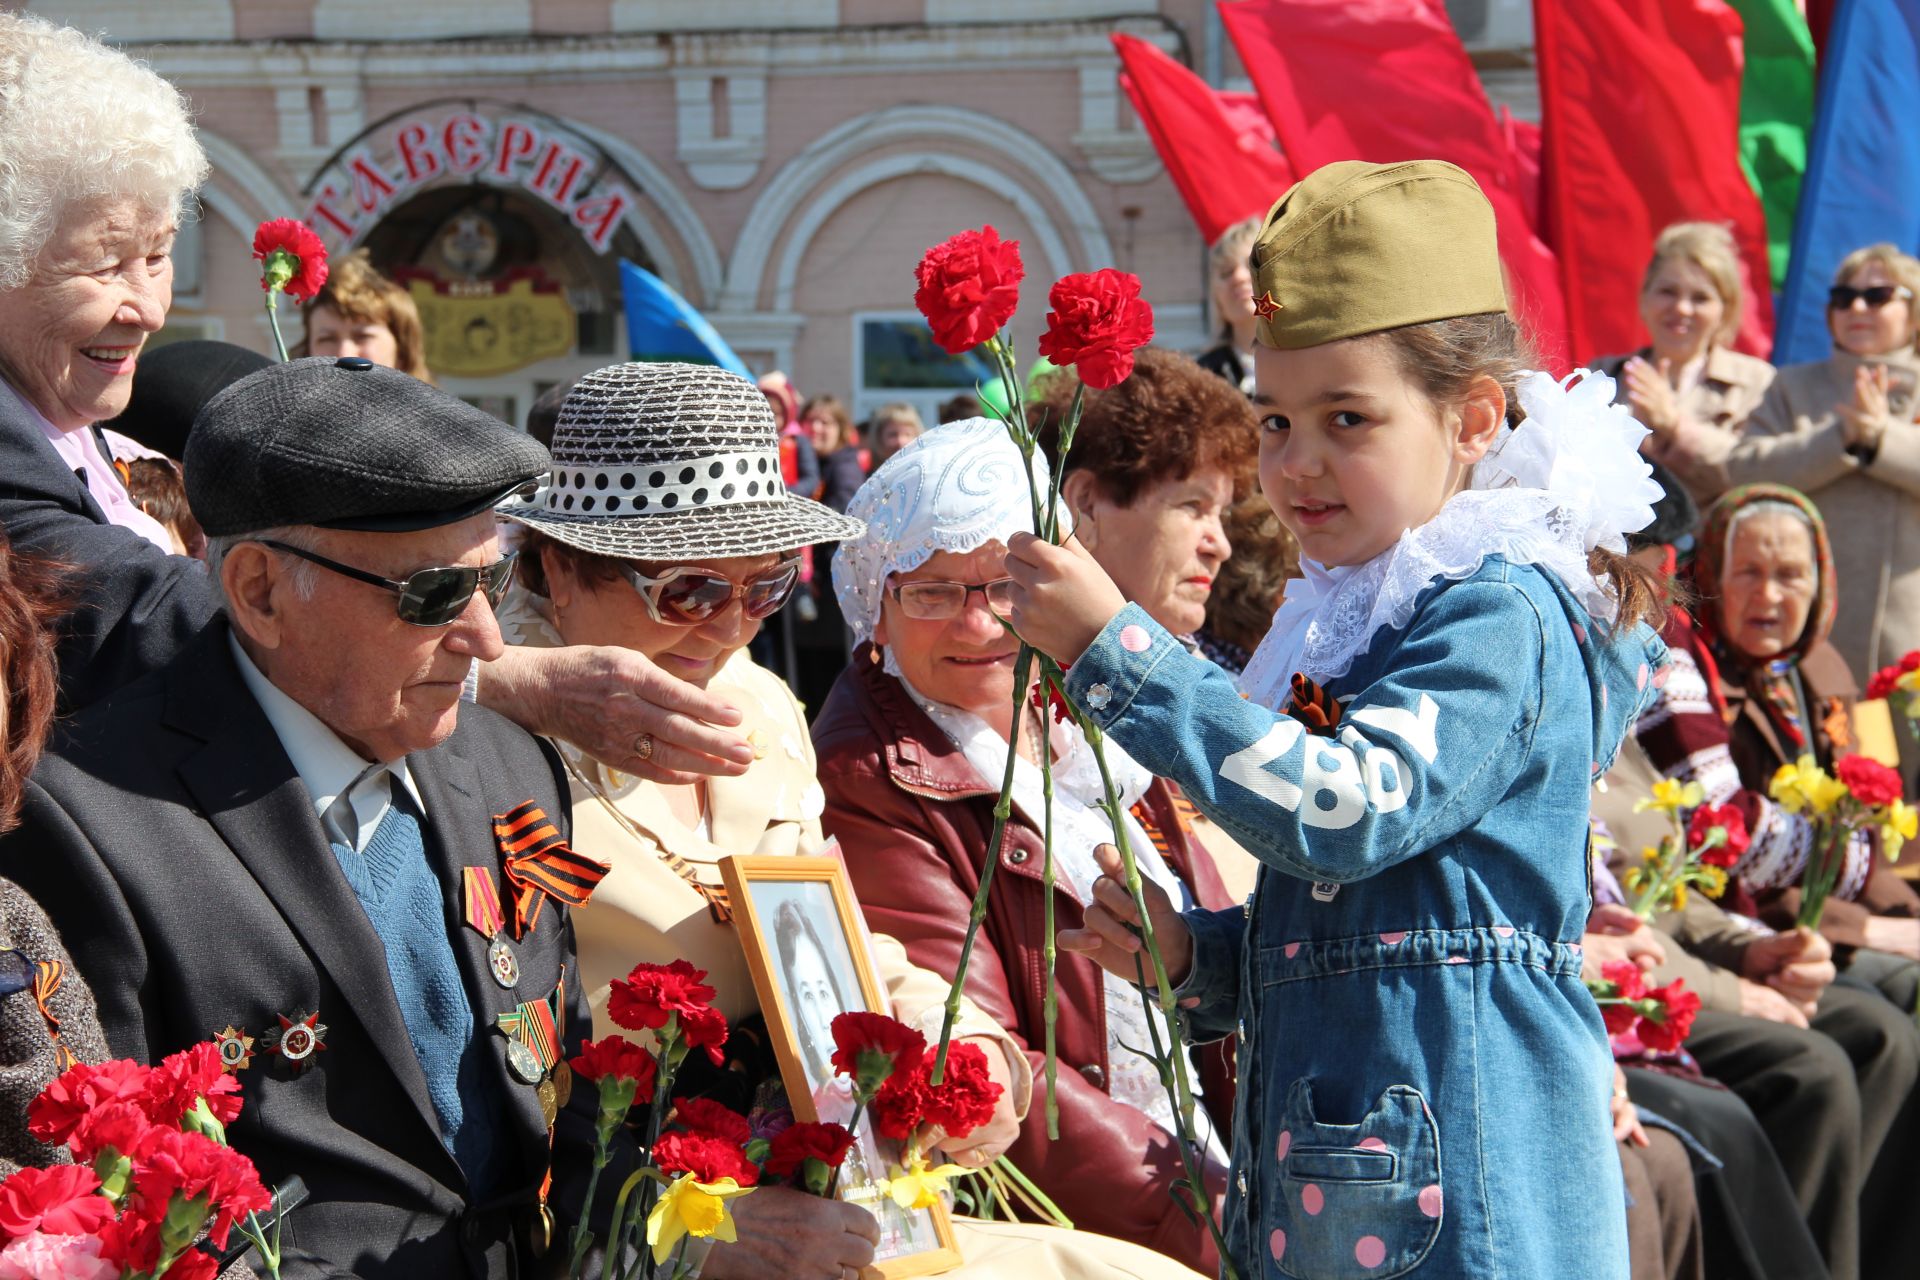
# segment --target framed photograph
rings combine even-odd
[[[733,856],[720,862],[760,1004],[775,1048],[790,1105],[799,1121],[848,1123],[854,1111],[849,1081],[833,1072],[831,1020],[844,1011],[890,1012],[876,977],[863,924],[844,869],[838,857]],[[878,1137],[864,1116],[838,1181],[837,1196],[871,1211],[882,1232],[875,1265],[867,1269],[863,1280],[897,1280],[947,1271],[962,1262],[945,1205],[917,1211],[902,1210],[877,1184],[902,1162],[901,1144]]]

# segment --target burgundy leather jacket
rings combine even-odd
[[[1056,962],[1059,1141],[1047,1139],[1044,1106],[1043,839],[1017,812],[1009,823],[982,930],[969,964],[966,993],[1028,1050],[1035,1078],[1033,1107],[1009,1156],[1078,1227],[1155,1248],[1210,1276],[1218,1271],[1218,1257],[1206,1229],[1190,1223],[1168,1191],[1184,1171],[1173,1143],[1148,1116],[1105,1092],[1109,1068],[1102,977],[1092,961],[1061,951]],[[987,852],[998,785],[983,778],[897,681],[872,662],[870,646],[861,645],[833,688],[812,730],[825,793],[824,831],[837,838],[870,927],[901,941],[915,964],[947,976],[954,972]],[[1221,908],[1231,901],[1210,858],[1179,822],[1168,783],[1157,779],[1144,799],[1157,831],[1172,832],[1169,862],[1204,908]],[[1230,1127],[1232,1076],[1228,1050],[1216,1043],[1198,1054],[1206,1105],[1224,1134]],[[1078,927],[1082,909],[1069,892],[1055,886],[1056,929]],[[1217,1207],[1225,1189],[1223,1173],[1209,1189]]]

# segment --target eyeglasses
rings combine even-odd
[[[1851,309],[1855,301],[1863,301],[1872,309],[1880,309],[1897,298],[1908,299],[1912,297],[1912,291],[1905,286],[1889,285],[1878,285],[1862,288],[1843,285],[1836,285],[1829,290],[1828,304],[1830,309],[1841,310]]]
[[[980,584],[968,584],[944,581],[913,581],[890,586],[889,591],[908,617],[920,620],[948,620],[963,612],[972,593],[980,591],[991,613],[1004,620],[1010,619],[1013,607],[1012,596],[1013,578],[1005,577]]]
[[[395,610],[401,620],[415,626],[432,627],[448,625],[461,616],[477,591],[484,591],[490,607],[498,607],[510,583],[517,553],[510,553],[492,564],[475,567],[450,566],[417,570],[403,580],[393,580],[343,564],[283,542],[259,538],[260,543],[358,581],[385,588],[399,596]]]
[[[655,622],[668,625],[697,626],[714,618],[739,597],[746,618],[759,621],[778,611],[792,594],[799,577],[799,560],[795,558],[781,561],[773,570],[740,583],[713,571],[687,566],[673,566],[654,578],[626,566],[622,572],[638,592]]]

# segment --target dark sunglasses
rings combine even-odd
[[[640,595],[654,621],[668,625],[700,625],[717,616],[738,597],[747,618],[761,621],[781,609],[796,588],[800,567],[798,558],[784,560],[766,573],[739,583],[719,573],[688,566],[672,566],[657,576],[649,576],[624,565],[622,572]]]
[[[476,567],[447,566],[418,570],[403,580],[393,580],[343,564],[283,542],[259,538],[260,543],[358,581],[385,588],[399,596],[395,610],[402,621],[425,628],[448,625],[461,616],[477,591],[484,591],[490,606],[497,608],[510,584],[517,553],[509,553],[492,564]]]
[[[908,617],[920,620],[944,620],[954,618],[963,612],[972,593],[979,591],[992,614],[1004,620],[1011,618],[1013,581],[1009,576],[977,585],[946,581],[916,581],[892,585],[888,589]]]
[[[1878,285],[1865,288],[1839,285],[1829,289],[1828,303],[1830,309],[1843,310],[1851,309],[1855,301],[1864,301],[1872,310],[1882,308],[1897,298],[1911,298],[1911,291],[1904,286],[1890,285]]]

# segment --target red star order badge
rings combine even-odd
[[[1274,299],[1270,291],[1265,291],[1254,305],[1257,316],[1262,319],[1269,319],[1283,309],[1285,305]]]
[[[317,1021],[317,1009],[314,1013],[290,1019],[285,1015],[276,1015],[281,1027],[268,1033],[265,1052],[282,1056],[296,1073],[308,1065],[312,1055],[325,1049],[324,1039],[328,1028]]]

